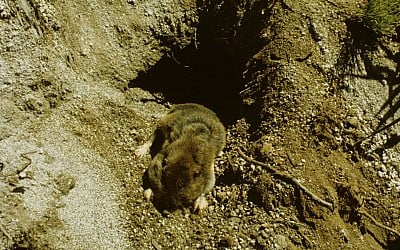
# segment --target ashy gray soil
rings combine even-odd
[[[368,1],[247,0],[243,1],[169,0],[74,1],[46,0],[0,0],[0,249],[345,249],[398,249],[400,245],[400,132],[397,123],[361,141],[399,117],[400,35],[378,37],[361,21]],[[189,208],[160,212],[152,203],[143,201],[142,176],[151,157],[137,159],[133,151],[151,135],[157,122],[173,103],[199,102],[214,110],[227,127],[227,145],[222,156],[216,159],[216,186],[208,196],[209,208],[201,214],[193,214]]]

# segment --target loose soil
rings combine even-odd
[[[0,0],[0,249],[350,249],[398,249],[400,245],[400,131],[396,124],[373,135],[377,129],[399,118],[400,36],[377,37],[362,21],[367,1],[331,0],[327,1],[263,0],[230,1],[188,0],[124,0],[118,1]],[[227,145],[222,156],[216,159],[216,186],[208,196],[209,208],[197,215],[188,208],[159,212],[152,203],[143,201],[142,177],[150,158],[137,159],[133,151],[151,135],[157,122],[173,103],[198,102],[214,110],[227,127]],[[312,198],[311,193],[332,207],[326,206]],[[239,155],[239,149],[247,156],[261,164]]]

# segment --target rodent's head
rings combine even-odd
[[[187,140],[177,141],[169,145],[163,164],[163,173],[162,180],[165,191],[170,198],[172,205],[177,207],[190,205],[195,199],[203,193],[208,181],[207,178],[209,178],[212,164],[215,157],[212,149],[208,148],[208,143],[202,139],[191,138],[191,140]]]

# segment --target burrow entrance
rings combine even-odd
[[[151,92],[161,92],[167,101],[174,103],[181,103],[192,102],[201,104],[210,108],[216,112],[223,122],[227,125],[235,121],[241,113],[241,98],[239,93],[242,88],[241,68],[234,56],[229,53],[227,49],[219,45],[208,44],[204,45],[199,44],[199,46],[190,45],[177,53],[166,55],[159,61],[148,71],[139,75],[138,77],[130,82],[129,87],[139,87],[147,90]]]
[[[212,4],[203,8],[199,7],[199,23],[197,29],[197,40],[183,49],[168,53],[149,70],[141,74],[129,83],[129,87],[139,87],[154,93],[157,92],[162,93],[166,100],[173,103],[195,102],[210,108],[215,111],[225,125],[230,125],[245,113],[240,92],[244,89],[245,81],[243,74],[246,68],[246,62],[266,44],[260,37],[260,32],[265,26],[270,16],[270,10],[273,6],[274,1],[255,1],[252,5],[245,4],[237,5],[229,1],[222,1],[218,8]]]

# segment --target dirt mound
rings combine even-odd
[[[322,249],[395,249],[399,246],[400,210],[400,151],[397,121],[398,117],[399,42],[375,36],[361,21],[367,1],[221,1],[160,0],[142,1],[68,1],[26,0],[12,1],[0,0],[0,194],[0,249],[130,249],[135,248]],[[191,213],[189,208],[175,211],[159,211],[151,204],[143,201],[142,176],[150,159],[135,159],[134,150],[150,136],[156,123],[172,103],[197,102],[215,110],[227,128],[227,146],[216,162],[216,187],[207,198],[210,205],[205,213],[198,215]]]

